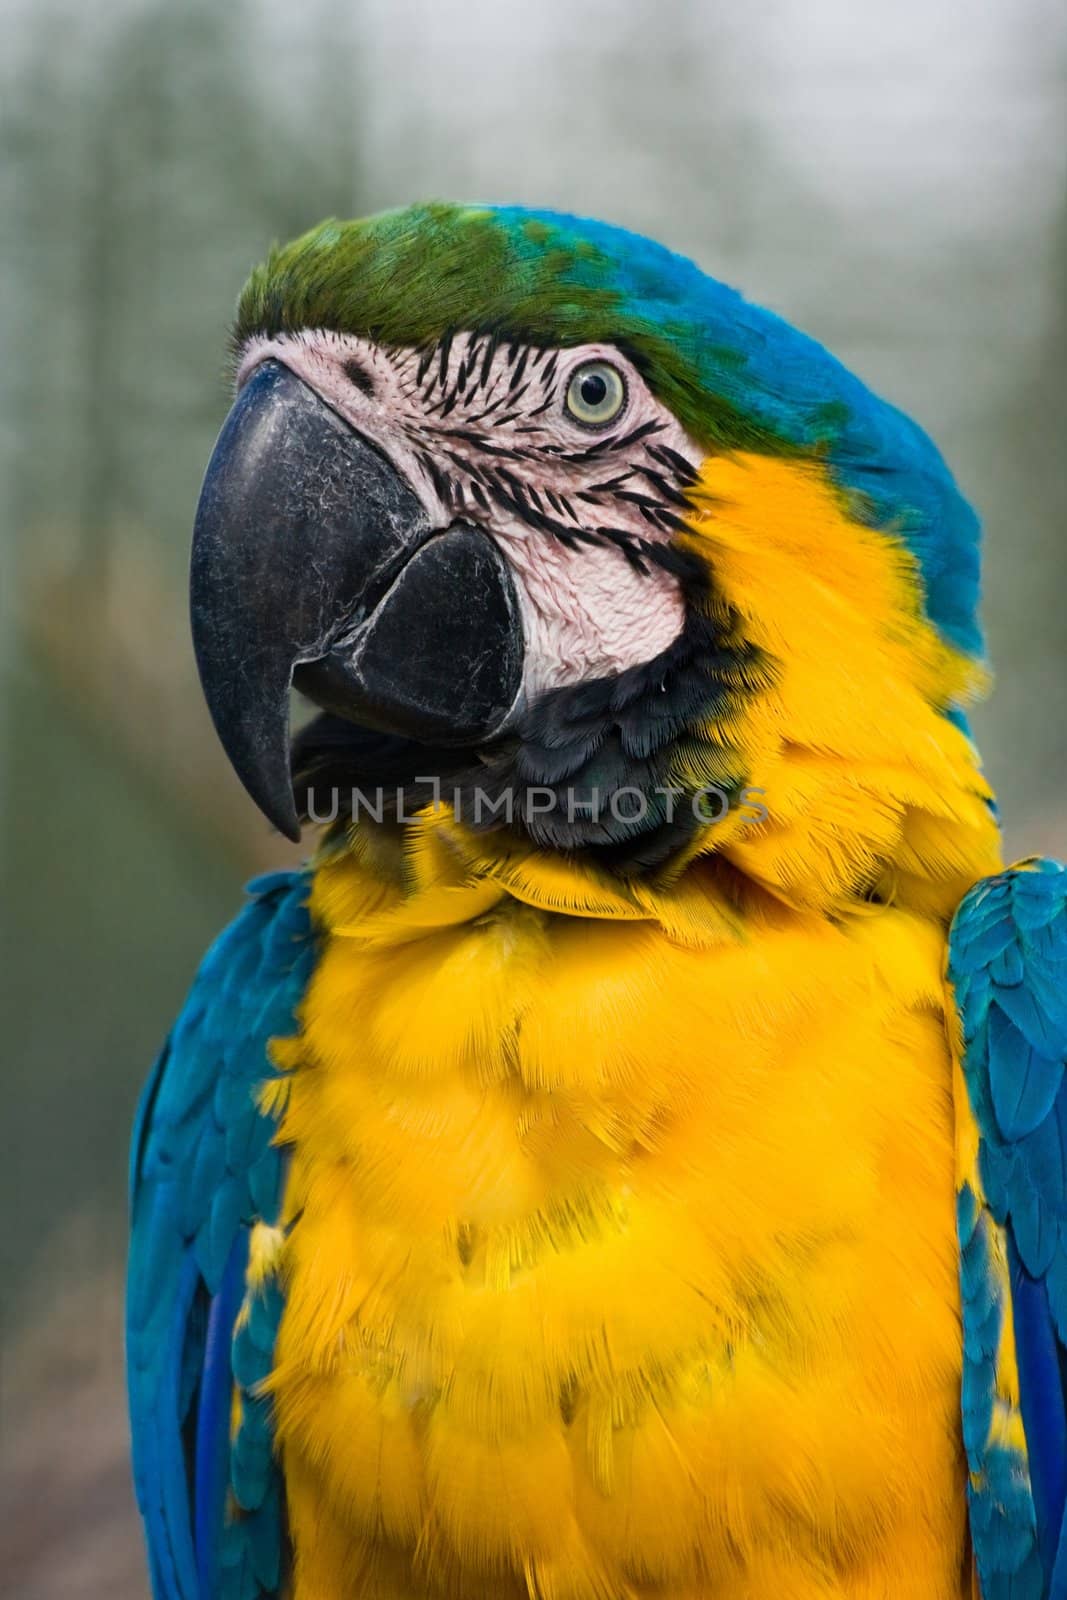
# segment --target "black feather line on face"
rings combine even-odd
[[[647,446],[649,454],[663,465],[671,469],[683,485],[690,485],[696,482],[697,470],[686,458],[665,444],[659,443]]]
[[[668,801],[669,774],[680,747],[705,743],[707,726],[735,716],[746,699],[766,685],[772,671],[759,650],[744,638],[739,618],[720,602],[708,601],[706,568],[697,586],[690,568],[683,580],[691,601],[683,631],[671,646],[651,661],[614,676],[548,692],[529,708],[509,736],[475,751],[435,748],[369,731],[330,715],[321,715],[296,737],[293,748],[294,787],[302,816],[328,813],[331,791],[339,792],[339,830],[348,821],[351,790],[381,793],[383,816],[397,826],[398,806],[407,817],[436,798],[432,784],[415,782],[417,775],[435,774],[442,796],[474,831],[503,831],[545,849],[582,855],[623,876],[659,869],[708,825],[687,794]],[[717,750],[722,775],[716,780],[727,797],[737,796],[747,780],[740,756]],[[624,790],[637,791],[644,804],[628,809],[610,802]]]
[[[643,539],[633,532],[590,518],[590,511],[609,509],[612,500],[634,505],[645,522],[659,533],[684,530],[683,518],[654,495],[623,487],[637,472],[661,478],[664,499],[681,508],[688,505],[682,492],[671,489],[663,476],[635,461],[609,479],[573,491],[574,499],[581,503],[579,511],[564,495],[542,483],[540,491],[517,475],[513,467],[536,465],[543,452],[536,447],[513,449],[496,444],[471,429],[451,427],[424,434],[417,454],[445,507],[455,505],[468,487],[474,504],[488,514],[494,504],[514,522],[524,525],[539,535],[553,538],[571,550],[578,544],[610,545],[620,550],[634,570],[645,573],[650,566],[662,568],[690,584],[697,582],[703,569],[697,558],[686,556],[662,539]],[[452,475],[446,478],[439,458],[446,459]],[[477,454],[463,454],[463,446],[470,446]],[[546,512],[545,501],[555,515]]]
[[[576,544],[611,546],[619,550],[631,566],[644,575],[650,565],[657,565],[676,575],[684,569],[692,579],[700,567],[699,558],[689,559],[669,545],[642,540],[628,530],[603,525],[589,526],[576,521],[574,526],[565,526],[547,515],[534,500],[532,491],[503,466],[492,471],[483,470],[480,476],[493,501],[513,517],[538,533],[552,536],[567,548],[574,548]],[[556,497],[550,496],[551,501],[557,505]]]
[[[443,389],[446,385],[452,342],[452,335],[446,332],[442,337],[438,346],[438,375],[437,384]]]
[[[404,381],[426,384],[420,402],[423,420],[408,430],[420,466],[446,514],[471,514],[491,532],[528,530],[532,539],[551,539],[572,553],[588,547],[615,548],[633,572],[645,578],[654,568],[667,573],[686,591],[698,592],[707,580],[699,559],[679,548],[668,536],[684,527],[680,514],[689,507],[685,491],[697,476],[690,462],[663,442],[664,420],[653,418],[571,444],[537,423],[537,416],[562,402],[557,381],[560,351],[502,340],[490,329],[459,347],[449,339],[417,353],[396,353]],[[639,757],[639,741],[627,740],[626,759]],[[573,477],[569,488],[557,481],[564,475]],[[643,528],[633,527],[635,510]],[[532,404],[522,411],[528,393]]]
[[[494,358],[498,347],[498,337],[494,334],[490,334],[487,338],[479,379],[478,388],[485,388],[488,383]]]

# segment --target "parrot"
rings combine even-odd
[[[242,289],[230,340],[235,394],[207,467],[192,530],[192,639],[207,707],[232,768],[270,825],[311,850],[305,866],[262,875],[204,961],[144,1090],[133,1134],[126,1346],[134,1476],[155,1600],[1044,1600],[1067,1596],[1067,869],[1040,857],[1005,866],[996,807],[967,719],[989,682],[979,618],[980,524],[931,439],[809,337],[657,242],[606,223],[527,207],[429,202],[320,226],[269,253]]]

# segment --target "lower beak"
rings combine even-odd
[[[203,688],[218,735],[239,777],[258,806],[281,831],[296,841],[301,834],[289,773],[289,689],[293,683],[317,703],[350,720],[427,743],[476,746],[504,731],[519,699],[524,640],[514,583],[501,553],[485,534],[467,523],[436,530],[412,489],[385,458],[280,362],[266,361],[248,379],[223,426],[205,476],[195,522],[191,569],[192,634]]]

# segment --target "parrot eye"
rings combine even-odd
[[[567,387],[565,403],[566,409],[572,419],[585,427],[602,428],[612,423],[624,408],[627,397],[626,385],[621,373],[604,360],[592,360],[583,363],[574,370]]]

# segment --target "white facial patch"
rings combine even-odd
[[[372,341],[322,329],[248,340],[240,355],[238,386],[266,359],[280,360],[388,458],[410,485],[437,527],[463,520],[483,527],[507,556],[519,594],[525,637],[524,694],[528,703],[546,690],[613,675],[650,660],[671,646],[683,627],[686,606],[677,579],[654,559],[671,542],[685,487],[704,455],[654,395],[630,361],[609,344],[592,344],[564,349],[536,347],[463,332],[428,349],[382,347]],[[621,409],[605,427],[593,427],[571,416],[565,399],[577,369],[594,360],[605,362],[622,378],[626,393]]]

